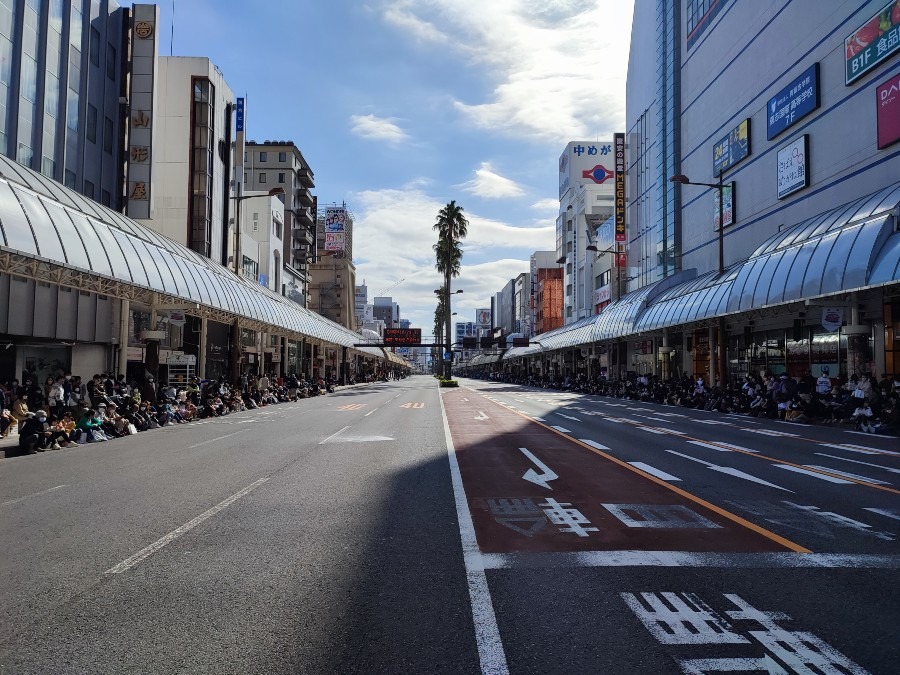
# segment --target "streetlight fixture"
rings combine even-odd
[[[724,222],[723,215],[724,195],[723,174],[721,170],[718,175],[718,182],[714,184],[691,181],[686,175],[678,174],[672,176],[669,182],[685,185],[698,185],[718,190],[718,274],[721,278],[724,274]],[[718,344],[717,348],[718,354],[718,370],[724,386],[726,382],[727,350],[725,331],[725,322],[724,317],[720,317],[718,323]],[[709,386],[715,386],[714,380]]]
[[[240,242],[241,232],[241,203],[248,199],[262,197],[263,195],[253,194],[255,195],[247,195],[233,196],[228,199],[237,202],[235,220],[235,236],[234,259],[234,272],[241,277],[242,261]],[[284,189],[280,187],[274,187],[269,190],[267,196],[269,197],[286,195]]]

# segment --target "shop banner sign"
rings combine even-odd
[[[724,226],[727,227],[734,224],[735,220],[734,198],[735,190],[735,182],[733,182],[723,184],[722,195],[723,202],[722,207],[722,218],[724,222]],[[713,215],[714,231],[718,231],[719,227],[719,190],[713,190],[712,192],[714,199],[713,207],[714,211]]]
[[[878,149],[883,149],[900,140],[900,72],[887,81],[876,88],[877,129]]]
[[[827,332],[833,332],[838,330],[843,324],[843,308],[837,307],[823,307],[822,309],[821,324]]]
[[[750,153],[750,118],[743,121],[715,144],[713,150],[714,157],[713,170],[713,175],[718,176],[727,169],[746,158]]]
[[[777,198],[781,199],[808,186],[809,182],[808,171],[808,135],[804,134],[779,150],[777,154]]]
[[[895,54],[900,50],[900,0],[891,0],[852,34],[845,39],[845,84],[849,85]]]
[[[819,63],[814,63],[790,83],[769,100],[767,108],[767,140],[771,140],[820,106],[819,87]]]

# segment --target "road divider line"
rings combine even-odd
[[[339,430],[325,439],[324,439],[317,444],[321,445],[327,443],[328,441],[337,436],[352,427],[348,425]]]
[[[105,574],[120,574],[132,568],[148,557],[189,531],[226,508],[231,504],[248,494],[267,481],[270,477],[265,477],[254,482],[193,519],[182,525],[133,555],[106,571]]]
[[[5,506],[15,504],[30,498],[50,493],[57,490],[68,486],[63,484],[45,490],[30,494],[17,498],[0,503],[0,506]]]
[[[500,634],[482,560],[482,555],[478,546],[475,530],[464,487],[443,399],[440,396],[440,403],[452,484],[472,613],[476,643],[482,675],[508,675],[509,671],[504,648]]]
[[[816,455],[827,457],[833,459],[867,466],[872,467],[893,473],[900,473],[900,469],[888,467],[868,462],[832,455],[825,453],[818,453],[817,451]]]
[[[848,479],[838,478],[834,476],[823,473],[821,470],[813,469],[809,469],[795,465],[781,464],[776,464],[775,466],[782,469],[810,476],[818,479],[837,484],[849,485],[859,482]]]
[[[577,439],[582,443],[595,449],[600,450],[609,450],[610,448],[606,446],[589,439]]]
[[[372,414],[378,410],[378,408],[376,408],[371,411],[365,414],[364,417],[366,417]]]
[[[628,462],[633,466],[649,474],[666,481],[676,481],[681,482],[681,479],[643,462]]]
[[[211,439],[189,446],[188,445],[188,449],[192,449],[198,447],[220,440],[234,436],[250,430],[248,429],[244,429],[239,431],[219,437]]]

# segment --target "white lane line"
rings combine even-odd
[[[371,411],[365,414],[364,417],[366,417],[372,414],[378,410],[378,408],[376,408]]]
[[[627,462],[631,465],[649,474],[666,481],[681,481],[681,479],[665,472],[650,465],[642,462]]]
[[[710,425],[733,426],[733,424],[729,422],[725,422],[718,420],[693,420],[694,422],[704,424]]]
[[[581,421],[580,418],[575,417],[567,415],[560,413],[554,413],[557,415],[564,418],[574,421]]]
[[[685,415],[676,413],[666,412],[656,412],[655,414],[659,415],[660,416],[670,417],[683,418],[688,417]]]
[[[896,520],[900,521],[900,510],[885,509],[877,508],[864,508],[864,510],[878,514]]]
[[[667,435],[671,433],[669,430],[660,429],[642,425],[637,428],[650,433],[656,434],[660,434]]]
[[[857,453],[870,455],[879,454],[877,450],[873,448],[866,448],[862,446],[857,446],[849,444],[841,444],[819,443],[824,447],[846,450]]]
[[[588,551],[569,553],[529,553],[525,554],[505,553],[483,555],[484,569],[496,570],[513,569],[554,569],[608,567],[673,567],[734,569],[825,568],[900,569],[900,554],[850,554],[781,552],[777,553],[703,553],[668,551],[646,551],[620,550],[616,551]]]
[[[855,483],[851,481],[845,480],[813,471],[790,465],[776,464],[775,466],[782,469],[810,476],[818,479],[837,484],[851,485]]]
[[[571,433],[571,431],[563,427],[557,426],[551,426],[551,428],[564,433]]]
[[[871,463],[838,456],[831,455],[826,453],[814,453],[817,455],[827,457],[833,459],[863,465],[880,469],[893,473],[900,473],[900,469],[893,468]]]
[[[532,417],[533,420],[541,422],[545,422],[546,421],[544,418],[538,417]]]
[[[596,442],[590,439],[577,439],[581,442],[589,446],[599,450],[609,450],[609,447]]]
[[[330,436],[323,440],[318,443],[319,445],[324,444],[333,438],[337,436],[345,431],[350,428],[350,425],[348,425],[339,430]]]
[[[106,571],[105,574],[119,574],[128,570],[176,539],[218,513],[239,499],[248,494],[259,486],[268,481],[269,476],[258,480],[234,494],[190,521],[172,531],[148,546]]]
[[[27,495],[0,503],[0,507],[1,506],[11,505],[33,497],[38,496],[49,493],[56,490],[66,487],[67,485],[63,484],[41,491]]]
[[[244,429],[239,431],[219,437],[211,439],[189,446],[188,445],[188,449],[192,449],[210,443],[227,438],[249,431],[248,429]]]
[[[498,627],[480,551],[477,542],[474,526],[469,508],[444,405],[441,397],[440,402],[456,510],[472,611],[476,643],[483,675],[508,675],[508,667],[504,649]]]
[[[740,446],[739,446],[723,442],[710,442],[710,443],[698,441],[687,441],[687,443],[710,449],[711,449],[723,452],[730,452],[735,450],[753,453],[757,453],[759,451]]]
[[[691,461],[694,461],[703,464],[711,470],[738,478],[784,491],[793,493],[793,491],[771,483],[755,476],[731,467],[720,466],[672,450],[666,450],[670,453]]]
[[[773,430],[763,429],[753,429],[742,427],[738,428],[746,431],[763,435],[783,437],[797,437],[797,434],[793,434],[785,432],[781,432]]]
[[[823,466],[813,465],[807,465],[809,464],[803,465],[809,468],[827,472],[853,479],[870,483],[884,485],[891,485],[891,483],[884,481],[873,479],[868,477]]]

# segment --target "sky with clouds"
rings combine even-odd
[[[207,56],[220,68],[236,96],[247,96],[247,136],[254,140],[294,140],[313,169],[320,204],[345,201],[355,217],[353,253],[358,283],[367,283],[370,297],[403,279],[390,294],[401,306],[401,315],[430,335],[440,278],[434,268],[432,227],[439,209],[451,199],[462,205],[471,224],[463,245],[462,275],[452,285],[465,291],[453,299],[459,320],[473,321],[475,308],[490,307],[490,296],[527,267],[531,252],[555,248],[558,158],[570,140],[606,140],[625,127],[625,80],[634,1],[644,0],[268,0],[264,3],[234,0],[164,0],[160,4],[160,55]]]

